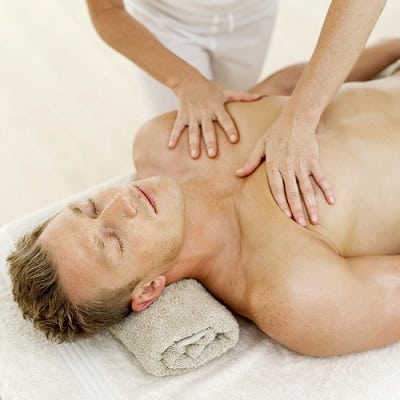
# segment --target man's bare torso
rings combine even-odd
[[[167,114],[147,124],[138,135],[134,149],[134,156],[140,178],[156,175],[168,175],[182,182],[201,176],[204,197],[218,199],[229,196],[237,200],[242,245],[241,258],[243,275],[237,280],[238,291],[234,284],[219,297],[233,309],[256,322],[260,328],[269,333],[268,325],[273,323],[273,310],[269,310],[268,324],[259,315],[264,306],[261,300],[289,277],[306,280],[307,273],[298,274],[313,265],[313,259],[321,260],[331,257],[343,257],[400,254],[399,206],[400,190],[400,91],[400,78],[392,77],[383,80],[346,84],[321,118],[317,133],[322,167],[335,189],[336,205],[328,205],[320,192],[316,189],[320,223],[303,228],[284,215],[273,199],[268,186],[264,165],[248,178],[242,179],[235,176],[235,171],[245,160],[257,141],[275,119],[287,98],[281,97],[267,97],[255,103],[232,103],[228,107],[241,135],[239,144],[231,145],[219,131],[219,156],[215,159],[208,159],[203,148],[200,160],[191,160],[187,154],[188,145],[186,135],[182,137],[178,148],[172,151],[165,151],[168,136],[174,119],[174,114]],[[253,293],[247,302],[243,299],[243,290]]]

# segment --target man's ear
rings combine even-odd
[[[133,311],[141,311],[148,307],[161,293],[164,288],[166,284],[166,280],[165,276],[161,275],[152,280],[151,282],[145,284],[145,285],[135,289],[132,294],[131,307]]]

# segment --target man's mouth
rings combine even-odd
[[[142,194],[147,201],[151,206],[156,214],[157,214],[157,209],[156,204],[154,198],[152,194],[148,189],[137,186],[135,186]]]

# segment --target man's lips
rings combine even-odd
[[[135,186],[143,195],[148,202],[151,206],[156,214],[157,214],[157,209],[156,204],[153,197],[151,192],[148,189],[137,186]]]

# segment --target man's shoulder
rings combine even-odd
[[[181,172],[185,170],[185,163],[189,158],[187,151],[181,143],[174,149],[170,149],[168,146],[169,135],[172,129],[176,116],[176,112],[171,112],[163,114],[148,121],[139,128],[135,135],[133,145],[133,162],[138,172],[145,176],[159,175],[180,176]],[[180,142],[184,140],[182,137]]]
[[[167,143],[168,135],[172,128],[176,116],[176,112],[168,112],[170,113],[163,114],[147,121],[137,130],[134,136],[133,147],[133,151],[134,161],[142,155],[142,150],[152,150],[155,144],[157,146],[163,143],[166,147]]]
[[[208,157],[203,138],[200,139],[200,154],[197,159],[193,159],[189,153],[189,135],[187,126],[183,131],[175,148],[172,149],[168,147],[169,138],[176,116],[176,112],[171,112],[157,117],[146,122],[136,133],[133,145],[133,161],[138,171],[141,171],[141,176],[158,175],[167,175],[179,180],[185,179],[189,177],[202,177],[206,180],[214,182],[219,182],[223,179],[230,181],[235,178],[234,171],[240,166],[238,156],[245,141],[241,140],[238,144],[230,144],[218,123],[214,123],[217,137],[218,156],[213,158]]]

